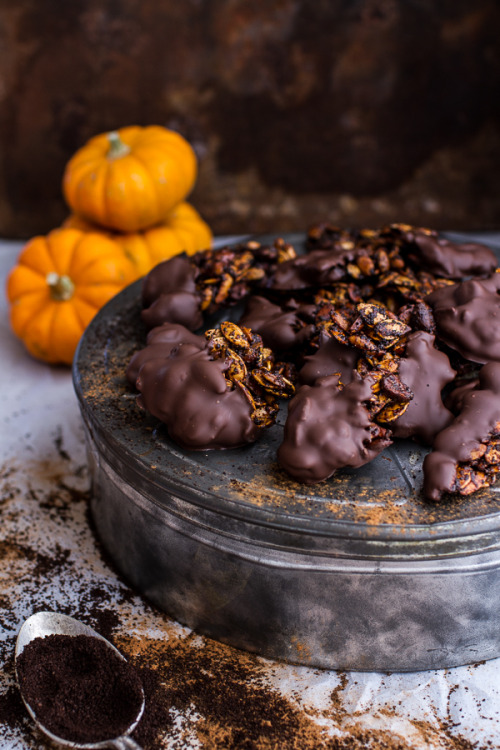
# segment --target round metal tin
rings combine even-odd
[[[145,332],[140,320],[140,282],[134,283],[104,307],[85,332],[75,358],[74,381],[86,432],[92,488],[91,511],[98,534],[122,574],[148,599],[177,620],[213,638],[273,658],[322,667],[352,670],[406,671],[457,666],[500,656],[500,494],[495,486],[467,498],[450,498],[435,506],[421,496],[423,448],[407,440],[396,443],[364,468],[342,472],[312,488],[290,480],[275,463],[284,416],[253,446],[227,451],[184,451],[169,439],[165,426],[139,409],[124,374],[131,353],[144,346]],[[285,237],[300,247],[304,235]]]

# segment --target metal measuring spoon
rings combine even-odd
[[[70,636],[85,635],[100,639],[122,659],[126,661],[125,657],[105,638],[88,626],[73,618],[56,612],[40,612],[31,616],[25,621],[18,634],[15,651],[16,667],[16,676],[22,698],[29,713],[43,733],[53,741],[67,747],[84,750],[100,750],[106,748],[115,748],[119,750],[141,750],[141,748],[129,735],[136,727],[143,713],[145,701],[143,692],[142,704],[134,720],[122,736],[98,742],[86,743],[80,743],[64,739],[55,735],[41,723],[37,717],[36,713],[24,697],[17,674],[17,659],[27,644],[37,638],[48,636],[53,634]]]

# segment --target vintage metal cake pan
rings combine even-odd
[[[407,671],[455,666],[500,656],[500,495],[494,487],[462,500],[449,499],[437,506],[424,501],[420,493],[423,449],[411,442],[399,442],[362,469],[344,472],[312,488],[291,481],[278,469],[275,456],[283,426],[275,424],[257,444],[236,450],[187,452],[172,444],[163,426],[140,410],[123,374],[132,352],[144,345],[145,333],[140,321],[140,285],[140,281],[123,291],[98,314],[82,338],[74,364],[74,381],[86,431],[92,488],[91,510],[98,534],[119,569],[144,596],[177,620],[211,637],[269,657],[322,667],[355,670]]]

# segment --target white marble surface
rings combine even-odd
[[[0,242],[0,348],[2,365],[0,369],[0,442],[1,512],[0,539],[2,563],[0,567],[0,714],[6,721],[0,725],[0,747],[8,750],[45,747],[43,741],[32,732],[30,721],[13,723],[2,710],[2,701],[14,691],[12,656],[15,638],[22,620],[38,609],[59,609],[82,616],[88,601],[90,625],[98,621],[91,592],[98,588],[107,588],[107,607],[116,614],[113,632],[119,643],[121,638],[157,640],[189,637],[189,631],[172,622],[130,592],[101,555],[88,522],[86,507],[87,480],[82,428],[69,370],[50,367],[32,360],[9,330],[4,289],[7,271],[13,264],[21,243]],[[403,674],[338,673],[261,661],[266,689],[276,691],[300,709],[309,720],[323,726],[326,736],[348,739],[365,726],[369,748],[383,737],[399,739],[403,746],[414,750],[462,747],[456,738],[478,743],[476,747],[500,747],[500,660],[448,670]],[[205,745],[196,732],[197,712],[180,718],[157,746],[167,748],[225,747],[215,744]],[[40,567],[56,551],[65,561],[41,577]],[[293,747],[272,739],[244,747]]]

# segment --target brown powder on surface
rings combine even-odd
[[[88,494],[77,487],[75,491],[57,462],[67,460],[59,457],[52,463],[24,466],[33,490],[22,497],[15,486],[3,508],[5,555],[8,560],[9,582],[2,590],[0,620],[7,637],[0,644],[0,654],[4,669],[4,688],[0,704],[0,738],[5,738],[5,731],[15,732],[23,746],[39,750],[45,745],[36,734],[15,688],[12,657],[19,621],[16,611],[20,601],[25,615],[40,609],[57,609],[87,622],[112,641],[140,671],[146,695],[146,711],[135,735],[145,750],[159,750],[167,746],[172,750],[184,750],[192,742],[213,750],[357,750],[407,750],[408,744],[388,731],[389,718],[376,728],[364,726],[359,715],[350,715],[343,706],[343,693],[347,686],[348,676],[341,673],[339,686],[333,690],[330,707],[323,712],[301,704],[299,690],[289,698],[272,685],[272,678],[278,665],[205,638],[194,636],[138,597],[123,581],[89,530],[87,508]],[[431,727],[415,721],[419,732],[446,750],[472,750],[474,745],[454,735],[455,728],[444,725]],[[29,529],[35,525],[36,534],[31,536],[21,522],[26,512],[30,518]],[[323,718],[340,736],[336,737],[318,723]],[[46,539],[59,540],[48,551]],[[72,592],[66,599],[65,590]],[[57,508],[65,511],[59,516]]]
[[[166,642],[142,638],[140,642],[126,636],[117,636],[117,643],[124,653],[130,653],[138,666],[142,665],[143,682],[147,687],[148,701],[144,717],[134,735],[146,750],[162,747],[162,737],[173,750],[182,750],[191,738],[200,742],[202,747],[214,750],[299,750],[303,749],[342,750],[406,750],[417,747],[386,728],[395,713],[381,710],[379,714],[385,726],[370,728],[355,714],[350,716],[343,706],[342,695],[348,684],[348,675],[340,672],[340,684],[332,691],[330,709],[320,712],[302,707],[300,703],[285,697],[268,683],[274,664],[209,639],[191,636]],[[411,726],[415,734],[431,747],[433,743],[444,750],[480,750],[479,746],[454,733],[454,728],[443,722],[432,725],[423,721],[412,721]],[[334,736],[317,721],[323,717],[333,719],[338,736]],[[184,731],[173,731],[175,716],[183,716],[188,721]]]
[[[174,710],[182,714],[194,716],[189,729],[201,743],[202,747],[232,750],[279,748],[294,750],[302,748],[323,748],[330,750],[343,750],[363,748],[402,750],[404,746],[398,742],[390,744],[389,735],[362,730],[357,738],[352,732],[348,738],[334,738],[296,705],[266,683],[266,672],[270,668],[256,657],[206,639],[194,639],[189,637],[173,645],[155,642],[140,645],[140,664],[146,663],[156,677],[156,689],[151,696],[143,721],[134,736],[145,746],[145,740],[150,738],[150,724],[156,724],[162,712],[159,706],[163,703],[163,723],[157,728],[160,735],[169,727],[165,712]],[[132,653],[136,649],[133,641],[128,640],[128,647]],[[128,639],[117,638],[123,650]],[[183,748],[182,737],[174,748]],[[149,711],[154,717],[152,722]]]
[[[491,747],[488,743],[480,746],[478,742],[473,742],[456,733],[456,727],[450,723],[436,718],[435,724],[424,720],[414,719],[410,721],[396,732],[386,729],[393,721],[397,722],[402,718],[391,707],[381,708],[371,717],[371,722],[376,726],[368,728],[366,717],[359,712],[351,714],[346,711],[342,701],[341,694],[346,689],[348,682],[347,675],[341,672],[341,681],[338,687],[332,691],[332,709],[338,726],[353,737],[355,742],[361,739],[367,748],[394,750],[420,750],[420,747],[435,748],[442,750],[486,750]],[[402,730],[405,734],[404,739],[401,735]],[[375,744],[371,744],[375,737]],[[358,748],[357,743],[352,746]],[[381,724],[384,728],[380,729]]]

